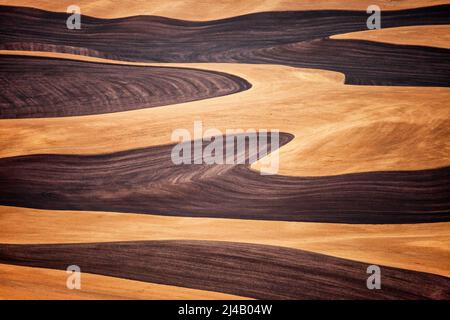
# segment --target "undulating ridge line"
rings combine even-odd
[[[0,263],[0,300],[7,300],[116,300],[120,299],[179,300],[240,300],[249,298],[212,291],[200,290],[182,287],[159,284],[152,283],[83,272],[82,277],[82,285],[81,290],[68,290],[66,286],[60,284],[66,284],[68,275],[66,270],[61,270],[46,268],[39,268]]]
[[[252,85],[245,80],[236,76],[219,72],[185,68],[127,66],[37,57],[13,56],[1,55],[0,60],[0,119],[13,118],[30,118],[71,116],[106,113],[160,106],[226,95],[249,89]]]
[[[438,86],[450,86],[450,50],[421,47],[408,48],[404,46],[388,45],[358,41],[324,40],[331,35],[366,30],[367,12],[338,10],[265,12],[206,22],[194,22],[151,16],[140,16],[107,20],[83,16],[83,27],[79,30],[67,30],[65,26],[67,14],[50,12],[28,8],[0,6],[0,50],[25,50],[52,51],[131,61],[160,62],[221,62],[278,63],[287,65],[335,70],[346,73],[348,84]],[[432,7],[393,11],[383,11],[383,28],[415,25],[450,24],[450,4]],[[342,61],[341,54],[347,59],[342,67],[336,64]]]
[[[188,164],[176,165],[172,162],[171,153],[174,145],[164,145],[100,155],[32,155],[0,159],[0,204],[43,209],[125,212],[198,217],[349,223],[410,223],[450,221],[450,167],[427,170],[358,173],[323,177],[293,177],[277,175],[264,176],[249,168],[250,156],[262,151],[261,145],[258,152],[245,138],[246,154],[246,163],[229,165],[223,164]],[[281,132],[281,146],[289,142],[294,136]],[[228,135],[224,141],[235,140],[240,135]],[[203,140],[202,151],[206,149],[210,142]],[[186,145],[190,144],[192,154],[195,142],[187,141]],[[264,146],[271,150],[271,139]],[[226,142],[222,153],[226,156]]]
[[[143,241],[77,244],[23,245],[0,244],[0,263],[65,270],[69,265],[77,265],[84,272],[134,280],[233,294],[246,297],[261,299],[448,299],[450,295],[450,279],[442,276],[382,266],[382,290],[369,290],[366,285],[368,264],[300,250],[272,246],[241,243],[206,241]]]
[[[411,26],[406,26],[394,28],[383,28],[375,30],[370,30],[360,31],[337,35],[334,35],[329,38],[333,39],[362,40],[379,42],[392,44],[405,45],[426,46],[430,47],[450,49],[450,24],[445,25]]]
[[[3,121],[0,132],[4,139],[0,140],[1,157],[48,153],[79,154],[98,154],[170,143],[170,137],[174,128],[190,128],[195,120],[202,119],[204,127],[214,127],[224,131],[228,128],[275,128],[295,134],[297,138],[281,153],[280,174],[299,176],[321,176],[360,172],[402,170],[420,170],[444,167],[450,164],[448,160],[450,127],[448,123],[450,91],[446,88],[424,87],[348,86],[343,84],[345,78],[339,73],[321,70],[299,69],[278,65],[224,64],[165,64],[141,63],[145,65],[188,67],[222,72],[237,75],[253,84],[251,90],[218,98],[195,101],[167,108],[147,108],[124,113],[115,113],[105,116],[73,117]],[[21,51],[13,53],[19,55],[36,55],[75,60],[84,60],[116,64],[129,64],[127,62],[58,53]],[[14,52],[3,50],[1,54]],[[70,135],[70,147],[66,144]],[[256,163],[252,168],[259,168]]]
[[[355,85],[423,86],[450,87],[450,49],[418,46],[390,44],[361,40],[339,40],[326,38],[253,50],[243,50],[239,52],[227,52],[224,57],[213,57],[214,61],[224,59],[233,62],[279,64],[302,68],[313,68],[340,72],[345,74],[345,83]]]
[[[280,246],[310,251],[357,261],[442,275],[450,277],[450,238],[450,223],[404,224],[391,225],[341,224],[254,220],[182,217],[104,212],[60,210],[45,210],[5,206],[0,206],[0,224],[2,228],[0,235],[0,243],[17,244],[63,244],[129,241],[171,240],[193,240],[228,241]]]
[[[121,2],[106,0],[101,0],[94,2],[90,0],[78,0],[77,4],[82,8],[84,14],[100,18],[119,18],[142,15],[153,15],[185,20],[200,21],[216,20],[258,12],[296,10],[294,11],[317,10],[366,10],[369,5],[376,4],[383,10],[396,10],[448,4],[448,0],[350,0],[346,1],[338,0],[293,1],[289,0],[248,0],[244,1],[228,0],[214,1],[212,6],[205,1],[191,0],[171,0],[170,6],[158,0],[127,0],[126,5]],[[0,4],[11,6],[32,7],[49,11],[66,12],[67,6],[72,4],[71,0],[50,1],[46,0],[1,0]]]

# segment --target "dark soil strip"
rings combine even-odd
[[[368,276],[367,270],[368,264],[295,249],[263,245],[227,242],[205,241],[137,241],[135,242],[121,242],[82,244],[72,244],[0,245],[0,263],[65,270],[69,265],[77,265],[84,272],[148,282],[220,292],[258,299],[450,299],[450,281],[447,277],[402,269],[381,266],[381,289],[369,290],[366,285]]]
[[[450,221],[450,167],[427,170],[358,173],[323,177],[293,177],[277,175],[265,176],[249,168],[248,162],[244,164],[173,164],[171,157],[172,145],[165,145],[101,155],[30,155],[0,159],[0,205],[6,205],[46,209],[109,211],[199,217],[349,223],[410,223]],[[287,143],[293,136],[281,133],[281,145]],[[248,155],[257,152],[247,144]],[[203,148],[210,144],[205,141]]]
[[[68,30],[65,25],[68,14],[49,12],[36,9],[0,6],[0,49],[19,50],[52,51],[131,61],[164,62],[225,62],[282,64],[298,67],[315,68],[339,71],[346,75],[346,83],[372,85],[450,86],[450,50],[418,46],[387,45],[373,42],[352,40],[328,40],[328,36],[367,29],[366,22],[369,15],[362,11],[338,11],[334,10],[306,11],[265,12],[206,22],[194,22],[151,16],[139,16],[116,19],[100,19],[83,16],[81,30]],[[450,24],[450,5],[394,11],[382,11],[382,28],[418,25]]]
[[[249,89],[251,85],[244,79],[224,73],[184,68],[144,67],[94,63],[55,59],[11,56],[0,56],[0,119],[13,118],[30,118],[72,116],[106,113],[154,107],[226,95]]]

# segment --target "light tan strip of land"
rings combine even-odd
[[[173,0],[169,1],[153,0],[127,0],[125,5],[121,0],[79,0],[75,1],[71,0],[0,0],[1,5],[32,7],[49,11],[66,12],[68,6],[75,4],[81,8],[81,14],[103,18],[114,18],[139,15],[154,15],[186,20],[199,21],[214,20],[252,13],[268,11],[315,10],[359,10],[366,11],[369,5],[377,5],[383,10],[396,10],[446,4],[450,2],[443,0],[411,0],[403,1],[381,0],[305,0],[193,0]]]
[[[215,127],[225,133],[227,129],[276,129],[294,134],[296,138],[280,150],[280,174],[304,176],[320,176],[356,172],[392,170],[416,170],[448,166],[450,162],[450,109],[450,88],[367,86],[344,85],[344,76],[336,72],[307,69],[301,69],[274,65],[221,64],[156,64],[128,63],[133,65],[187,67],[227,72],[246,79],[254,86],[249,90],[231,95],[179,104],[124,112],[96,115],[59,118],[23,119],[0,119],[0,157],[44,153],[77,154],[95,154],[172,143],[171,136],[174,129],[185,128],[193,132],[194,120],[202,120],[204,130]],[[19,54],[66,58],[76,58],[80,60],[126,64],[122,62],[66,54],[35,52],[13,52]],[[255,163],[252,168],[259,169],[259,163]],[[0,54],[14,53],[3,50]]]
[[[341,39],[364,40],[382,42],[391,44],[410,45],[426,46],[444,48],[450,49],[450,25],[430,25],[426,26],[414,26],[391,28],[387,28],[375,30],[369,30],[342,34],[331,36],[334,39]]]
[[[81,273],[81,289],[67,289],[66,282],[69,275],[65,271],[57,270],[0,264],[0,299],[41,300],[65,300],[76,299],[89,300],[94,299],[99,300],[106,299],[110,300],[127,299],[144,299],[148,300],[157,299],[179,299],[184,300],[188,299],[192,300],[215,299],[219,300],[238,299],[248,299],[239,296],[167,285],[163,285],[86,273]]]
[[[12,207],[0,206],[0,224],[2,228],[0,235],[0,243],[31,244],[81,243],[144,240],[205,240],[243,242],[287,247],[311,251],[353,260],[450,276],[450,223],[441,223],[398,225],[362,225],[265,221],[201,218],[171,217],[118,213],[98,212],[52,211]]]

